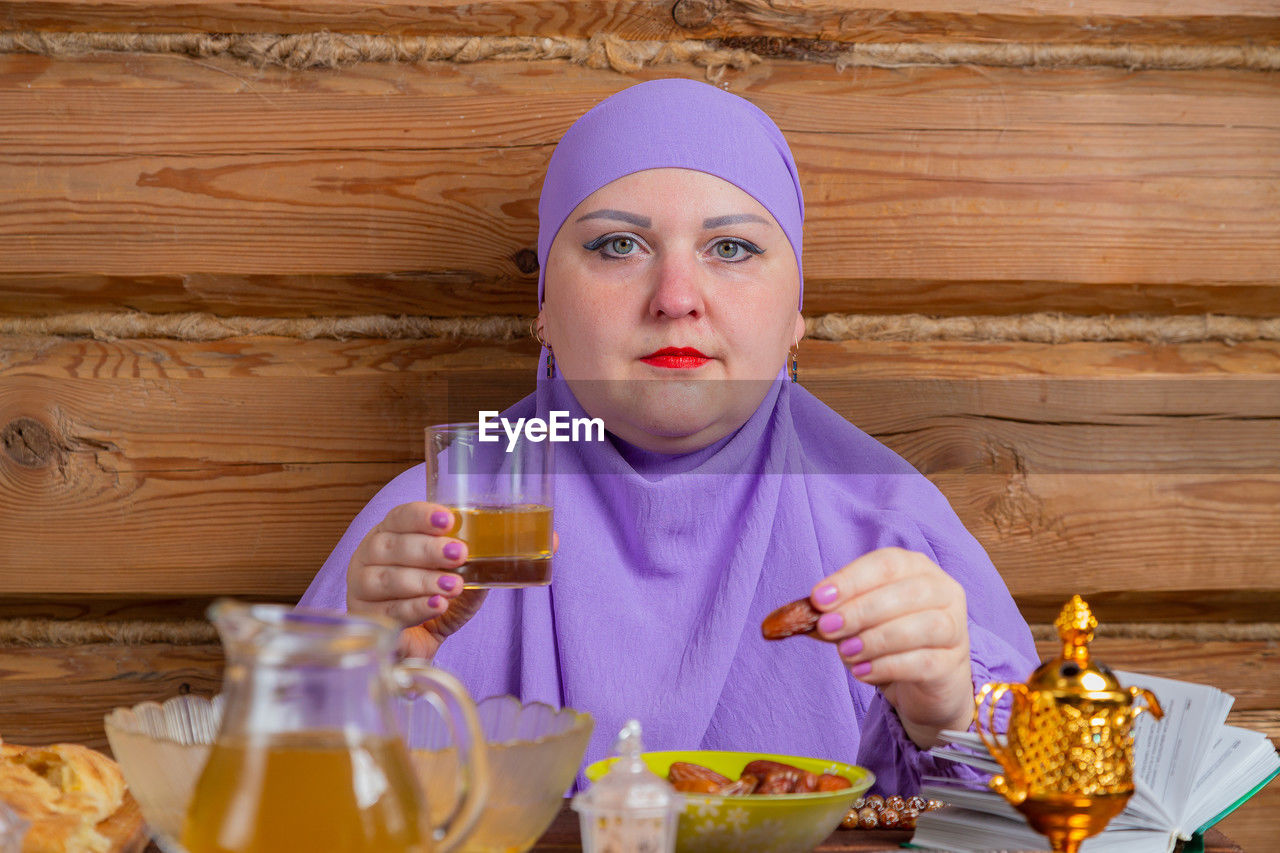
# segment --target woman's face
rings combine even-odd
[[[799,269],[789,241],[770,213],[747,193],[718,177],[686,169],[653,169],[623,177],[589,195],[568,217],[549,248],[540,329],[554,354],[556,366],[589,416],[601,417],[611,432],[644,449],[667,453],[685,452],[709,445],[740,427],[760,404],[804,328],[799,306]]]

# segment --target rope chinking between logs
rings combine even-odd
[[[729,69],[742,70],[767,58],[788,58],[833,65],[838,69],[867,66],[885,67],[966,65],[1034,68],[1102,66],[1139,70],[1185,70],[1230,69],[1257,71],[1280,71],[1280,45],[1189,45],[1013,43],[847,43],[807,39],[733,38],[719,40],[641,41],[600,34],[587,38],[497,36],[475,37],[406,36],[321,32],[296,34],[128,33],[16,31],[0,33],[0,53],[30,53],[54,57],[74,57],[96,52],[175,54],[201,58],[226,57],[258,66],[280,66],[292,69],[341,68],[364,62],[450,62],[563,60],[589,67],[632,73],[649,66],[686,62],[705,69],[708,79],[717,80]]]
[[[184,55],[197,58],[227,57],[260,67],[279,66],[295,70],[344,68],[364,62],[395,62],[399,63],[562,60],[592,68],[632,73],[646,66],[687,63],[707,69],[708,78],[718,79],[728,67],[740,70],[760,61],[759,57],[743,49],[722,48],[702,41],[628,41],[604,33],[590,38],[397,36],[322,32],[294,34],[243,33],[236,34],[178,33],[173,34],[21,31],[0,34],[0,52],[23,52],[55,57],[71,57],[100,52]]]
[[[1034,313],[1017,315],[933,317],[919,314],[883,315],[828,314],[806,318],[806,334],[810,339],[830,341],[951,341],[1055,343],[1084,342],[1143,342],[1155,344],[1267,341],[1280,340],[1280,319],[1216,315],[1077,316],[1052,313]],[[221,317],[206,313],[83,312],[40,317],[0,317],[0,337],[59,337],[113,340],[150,338],[189,341],[214,341],[243,336],[272,336],[308,340],[369,338],[392,339],[475,339],[502,342],[527,336],[528,317],[494,316],[449,318],[381,315],[308,318]]]

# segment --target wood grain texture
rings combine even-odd
[[[1090,593],[1088,602],[1101,621],[1171,624],[1230,622],[1271,622],[1280,611],[1280,589],[1204,589],[1150,590],[1136,588],[1132,589]],[[1014,595],[1020,611],[1029,622],[1048,622],[1056,617],[1065,601],[1060,592],[1024,593]],[[57,602],[45,602],[44,607],[56,607]]]
[[[1271,709],[1263,710],[1241,711],[1233,711],[1228,717],[1229,724],[1251,729],[1265,733],[1275,743],[1280,747],[1280,710]]]
[[[24,479],[5,471],[4,569],[0,570],[0,586],[8,593],[136,593],[163,588],[170,595],[212,594],[297,596],[302,592],[359,507],[409,464],[281,464],[184,467],[170,472],[143,474],[97,469],[94,455],[74,461],[66,470],[66,479]]]
[[[70,623],[93,622],[112,626],[123,622],[140,622],[160,626],[175,620],[205,620],[207,609],[219,595],[168,597],[163,592],[152,591],[150,595],[121,596],[117,595],[76,593],[58,594],[4,595],[0,600],[0,624],[7,620],[53,620]],[[280,596],[255,595],[253,600],[267,603],[297,604],[297,594]]]
[[[1260,712],[1273,715],[1280,706],[1280,680],[1269,677],[1280,665],[1280,642],[1263,642],[1195,641],[1183,639],[1146,640],[1100,636],[1091,643],[1090,650],[1094,658],[1113,668],[1211,685],[1234,696],[1233,712]],[[1061,641],[1037,641],[1037,653],[1041,660],[1059,657],[1062,647]],[[1280,727],[1276,727],[1274,719],[1256,715],[1254,728],[1266,728],[1268,735],[1280,741]]]
[[[34,412],[45,432],[29,431],[0,458],[6,543],[0,586],[8,593],[126,593],[299,595],[358,508],[383,484],[421,457],[421,425],[451,419],[449,397],[438,374],[401,368],[434,360],[437,371],[456,344],[411,345],[408,349],[304,347],[282,357],[267,344],[228,340],[188,362],[179,350],[115,349],[122,362],[77,363],[79,354],[62,363],[63,378],[30,376],[30,362],[0,382],[0,421],[9,424]],[[454,404],[474,414],[476,394],[495,405],[517,399],[523,392],[500,384],[490,387],[457,386]],[[461,371],[469,359],[485,359],[495,348],[481,345],[451,364]],[[520,371],[521,382],[531,388],[532,372]],[[129,376],[145,370],[152,378]]]
[[[530,312],[535,279],[536,189],[554,141],[578,114],[634,78],[547,62],[438,67],[368,66],[332,74],[303,74],[168,57],[63,61],[0,56],[0,104],[13,128],[0,143],[0,314],[119,308],[273,314],[427,313],[439,316]],[[805,258],[807,311],[951,313],[1047,311],[1273,314],[1280,247],[1280,90],[1269,76],[1242,72],[1125,72],[1114,70],[860,69],[842,74],[828,67],[778,61],[735,78],[732,87],[777,117],[797,154],[809,208]],[[678,67],[637,74],[635,78],[702,72]]]
[[[643,69],[627,75],[555,61],[477,64],[361,65],[336,71],[301,72],[273,67],[252,68],[228,59],[142,55],[89,55],[60,59],[22,54],[0,54],[0,103],[8,119],[0,150],[3,154],[193,154],[383,150],[553,145],[577,116],[608,95],[641,81],[673,77],[702,78],[704,71],[688,65]],[[1102,68],[1019,69],[955,67],[860,68],[844,71],[811,63],[777,60],[747,70],[729,70],[722,84],[768,111],[785,133],[882,134],[946,129],[971,131],[1085,133],[1097,125],[1129,128],[1144,134],[1193,133],[1204,127],[1280,130],[1276,83],[1266,74],[1222,70],[1136,71]]]
[[[245,338],[209,343],[10,339],[0,349],[0,429],[6,437],[0,464],[0,588],[12,595],[299,595],[359,507],[386,481],[418,460],[422,424],[474,418],[478,408],[502,408],[532,388],[532,341],[495,344],[461,341],[307,341]],[[1280,499],[1280,343],[1152,345],[1138,344],[888,344],[805,342],[802,353],[803,380],[841,413],[897,449],[933,479],[989,552],[1016,596],[1060,603],[1071,593],[1111,595],[1135,591],[1224,595],[1248,588],[1261,608],[1280,600],[1280,525],[1273,508]],[[1151,612],[1123,616],[1124,622],[1158,619],[1173,605],[1155,598]],[[1209,606],[1230,614],[1230,601]]]
[[[1278,824],[1277,815],[1280,811],[1280,783],[1273,781],[1239,809],[1217,824],[1215,828],[1237,843],[1245,853],[1264,853],[1275,848]]]
[[[992,40],[1101,43],[1119,41],[1158,43],[1268,41],[1280,39],[1280,13],[1266,0],[1233,0],[1216,4],[1206,0],[1105,0],[1080,10],[1047,0],[983,3],[976,0],[829,0],[820,4],[806,0],[561,0],[552,3],[527,0],[468,2],[461,0],[365,0],[349,3],[290,0],[251,5],[221,0],[191,0],[173,5],[147,0],[78,3],[68,0],[6,0],[0,3],[0,16],[10,28],[69,30],[265,32],[301,32],[323,29],[348,32],[451,33],[470,35],[589,35],[603,31],[630,38],[658,39],[755,35],[871,41]]]
[[[145,701],[161,701],[185,692],[211,695],[219,690],[221,679],[222,655],[220,646],[122,646],[92,645],[70,648],[0,649],[0,732],[8,742],[32,745],[69,741],[109,752],[102,724],[103,716],[117,706],[129,706]]]

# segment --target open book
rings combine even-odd
[[[1255,794],[1280,771],[1280,757],[1265,734],[1224,724],[1234,698],[1210,686],[1119,671],[1115,673],[1122,684],[1148,688],[1157,696],[1165,715],[1162,721],[1143,713],[1134,723],[1134,793],[1122,813],[1114,817],[1103,832],[1082,842],[1081,853],[1170,853],[1179,839],[1188,839],[1204,831]],[[912,846],[952,851],[993,850],[1048,850],[1048,839],[1031,829],[1022,815],[997,794],[977,784],[927,777],[921,793],[958,807],[920,814]],[[932,754],[992,773],[1002,772],[975,733],[944,732],[954,746],[935,748]]]

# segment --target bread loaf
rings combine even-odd
[[[40,747],[24,747],[5,744],[0,746],[0,798],[31,825],[24,842],[23,853],[108,853],[110,842],[95,830],[97,824],[112,815],[123,803],[126,787],[123,776],[115,762],[95,750],[75,744],[58,744]]]

